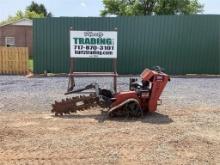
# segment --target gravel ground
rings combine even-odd
[[[62,118],[56,118],[50,114],[51,104],[56,100],[64,98],[63,94],[66,90],[67,86],[67,78],[37,78],[29,79],[19,76],[0,76],[0,164],[220,164],[220,78],[192,78],[188,79],[180,78],[173,78],[166,88],[161,98],[163,99],[163,105],[159,107],[157,113],[150,113],[141,119],[106,119],[106,115],[100,113],[99,109],[93,109]],[[109,88],[111,85],[111,79],[96,78],[82,79],[77,79],[77,85],[82,87],[92,82],[97,82],[103,87]],[[118,79],[118,90],[126,90],[128,87],[129,77],[122,77]]]

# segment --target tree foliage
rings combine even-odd
[[[101,11],[101,16],[113,15],[122,16],[129,16],[148,15],[186,15],[195,14],[199,13],[203,11],[203,5],[196,0],[103,0],[104,8],[105,9]]]
[[[44,17],[51,17],[52,15],[52,13],[47,11],[46,7],[42,4],[34,3],[36,2],[32,1],[31,5],[27,6],[26,11],[34,12],[38,14],[43,14]]]
[[[33,19],[34,18],[39,18],[50,17],[53,15],[49,12],[48,14],[48,12],[44,5],[42,4],[38,4],[34,2],[32,2],[31,5],[27,6],[27,9],[26,7],[25,11],[18,10],[14,16],[9,16],[7,19],[7,20],[0,22],[0,24],[4,24],[13,22],[23,18]]]

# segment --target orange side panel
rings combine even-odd
[[[128,91],[126,92],[120,92],[115,95],[116,101],[112,103],[111,107],[112,105],[112,107],[116,106],[120,104],[128,99],[132,99],[130,98],[137,99],[140,103],[140,101],[135,91]]]
[[[161,73],[163,74],[159,74],[155,76],[153,81],[151,93],[148,105],[148,110],[152,112],[156,111],[157,107],[157,102],[159,99],[166,85],[169,80],[169,76],[165,74]]]

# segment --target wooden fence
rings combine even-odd
[[[28,48],[24,47],[0,47],[0,74],[26,74],[28,70]]]

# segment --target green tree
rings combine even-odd
[[[29,11],[34,12],[38,14],[43,14],[45,18],[46,17],[51,17],[52,15],[52,13],[47,11],[46,7],[42,4],[35,3],[33,0],[29,6],[27,6],[26,11]]]
[[[1,22],[0,21],[0,25],[9,23],[14,22],[20,19],[25,18],[31,19],[36,18],[44,18],[44,15],[42,14],[38,14],[33,11],[27,11],[27,10],[24,12],[20,10],[18,10],[15,15],[16,16],[10,16],[7,18],[8,19]]]
[[[49,12],[48,14],[48,12],[44,5],[42,4],[38,4],[34,2],[32,2],[31,5],[27,6],[26,10],[24,11],[18,10],[14,16],[9,16],[7,19],[7,20],[0,22],[0,26],[2,24],[4,24],[16,21],[17,20],[24,18],[30,18],[28,19],[39,18],[50,17],[53,15]]]
[[[203,5],[196,0],[103,0],[104,8],[101,12],[101,16],[113,15],[122,16],[128,16],[149,15],[179,15],[184,14],[186,15],[195,14],[199,13],[203,11]]]
[[[160,0],[159,3],[156,8],[155,13],[159,15],[169,15],[184,14],[186,15],[195,14],[199,13],[203,11],[203,5],[202,5],[197,1],[199,0]]]

